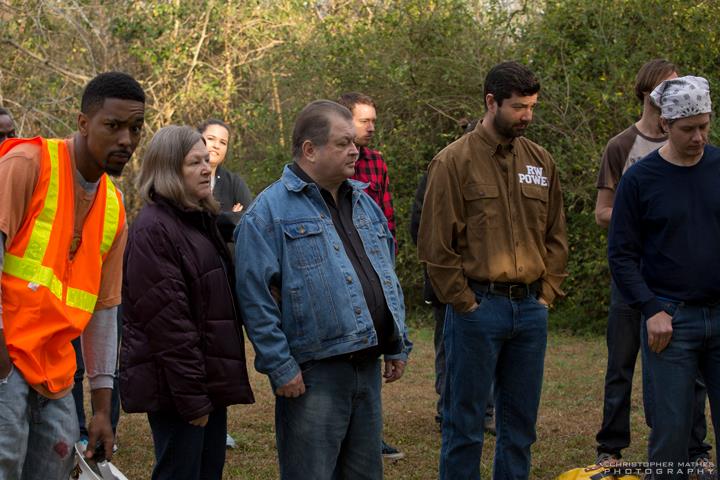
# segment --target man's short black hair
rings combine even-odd
[[[337,116],[347,121],[352,122],[352,114],[348,108],[338,103],[328,100],[317,100],[306,105],[296,118],[292,136],[293,159],[297,160],[302,157],[302,145],[307,140],[320,147],[326,145],[328,141],[331,127],[331,120],[333,116]]]
[[[88,83],[83,93],[81,101],[81,112],[87,115],[101,107],[107,98],[112,98],[124,100],[132,100],[144,103],[146,98],[144,91],[138,82],[131,76],[125,73],[112,71],[99,74]]]
[[[6,115],[12,118],[12,116],[8,110],[2,107],[0,107],[0,116],[5,115]]]
[[[493,67],[488,73],[485,79],[484,88],[484,93],[485,105],[487,109],[487,95],[492,94],[499,107],[502,105],[502,101],[511,97],[513,93],[522,96],[530,96],[539,92],[540,88],[540,83],[532,72],[526,67],[515,61],[507,61],[499,64]]]

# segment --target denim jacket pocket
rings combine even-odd
[[[302,268],[312,267],[321,264],[326,256],[324,240],[322,233],[323,231],[321,224],[317,221],[310,220],[308,221],[298,221],[291,223],[287,223],[282,226],[293,265]]]
[[[378,223],[373,225],[373,229],[375,230],[379,244],[379,247],[382,248],[388,245],[389,231],[386,231],[385,224]]]
[[[300,343],[304,343],[304,337],[312,319],[313,314],[311,310],[304,300],[303,296],[298,288],[291,288],[290,293],[291,303],[293,315],[292,318],[294,325],[294,334],[299,339]]]

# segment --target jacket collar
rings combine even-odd
[[[229,250],[217,228],[216,222],[217,216],[204,210],[197,210],[181,206],[174,202],[152,191],[151,198],[154,204],[166,214],[171,215],[179,220],[183,224],[191,226],[204,233],[209,240],[214,244],[218,252],[222,256],[225,266],[232,266],[232,257]],[[234,275],[227,276],[231,286],[234,291]]]
[[[203,223],[205,217],[211,218],[215,217],[210,212],[194,209],[179,205],[167,198],[153,191],[151,194],[151,198],[154,203],[165,209],[173,210],[178,216],[197,222],[201,224]]]
[[[287,189],[288,190],[294,192],[299,192],[306,188],[310,183],[302,179],[291,169],[289,164],[284,167],[282,175],[280,180]],[[364,191],[370,184],[351,179],[346,180],[355,191]]]

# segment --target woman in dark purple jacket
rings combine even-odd
[[[147,149],[137,184],[145,205],[131,226],[125,256],[123,286],[123,336],[120,357],[120,388],[123,407],[128,413],[147,412],[153,436],[156,460],[152,478],[180,480],[221,479],[225,457],[227,405],[254,402],[247,375],[241,322],[234,298],[234,274],[230,256],[215,224],[218,205],[211,194],[209,154],[201,135],[191,127],[169,126],[157,131]]]

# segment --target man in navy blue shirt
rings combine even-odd
[[[685,479],[689,473],[697,473],[697,465],[688,466],[688,441],[692,424],[694,382],[699,371],[705,379],[711,404],[716,411],[720,399],[720,193],[720,149],[707,144],[711,115],[711,105],[708,82],[704,78],[688,76],[662,82],[650,95],[661,111],[660,125],[669,134],[666,144],[629,169],[621,179],[616,195],[609,235],[609,260],[612,276],[626,302],[643,313],[642,336],[653,399],[653,427],[650,438],[649,455],[656,479]],[[712,418],[715,430],[720,432],[720,419]]]

